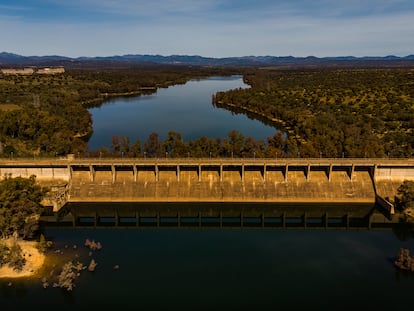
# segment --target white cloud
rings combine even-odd
[[[272,10],[248,13],[248,6],[240,13],[224,10],[212,17],[207,12],[220,5],[219,0],[200,2],[184,0],[167,1],[165,6],[161,8],[161,2],[125,1],[116,1],[102,0],[98,8],[107,10],[148,9],[144,13],[157,21],[150,22],[140,18],[130,19],[120,22],[109,19],[104,19],[91,23],[87,21],[71,20],[58,21],[45,19],[34,22],[11,16],[0,16],[0,28],[9,30],[1,32],[0,37],[1,45],[4,50],[25,55],[37,55],[56,54],[70,56],[105,56],[119,54],[194,54],[217,57],[252,55],[336,56],[341,55],[353,55],[357,56],[394,54],[403,56],[414,53],[414,42],[411,37],[414,32],[414,11],[361,15],[337,18],[327,14],[311,15],[298,12],[290,15],[287,5],[276,7]],[[94,0],[84,0],[82,3],[89,8],[98,3]],[[160,14],[158,10],[165,12],[185,12],[182,16],[178,14]],[[385,1],[368,0],[371,4],[375,3],[385,5]],[[81,5],[82,2],[73,1],[70,6]],[[317,0],[315,5],[321,5],[325,0]]]

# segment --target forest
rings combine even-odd
[[[155,132],[150,134],[147,140],[143,142],[139,141],[131,142],[128,136],[124,136],[113,135],[110,144],[110,148],[102,147],[98,150],[91,151],[84,154],[80,153],[74,156],[83,157],[139,157],[158,158],[162,157],[183,158],[189,157],[196,158],[219,158],[242,157],[246,158],[263,157],[277,157],[279,148],[284,141],[283,134],[279,132],[275,132],[274,136],[268,137],[264,140],[255,140],[251,137],[247,137],[235,130],[231,130],[226,137],[211,138],[206,136],[202,136],[194,140],[184,141],[180,133],[173,131],[169,131],[165,140],[160,140],[160,134]],[[280,150],[278,155],[283,156]]]
[[[93,130],[91,116],[87,108],[100,105],[110,96],[137,96],[143,93],[155,92],[159,88],[185,83],[189,80],[214,75],[228,75],[234,73],[234,69],[216,68],[196,68],[184,66],[150,65],[143,65],[130,68],[105,68],[71,69],[62,74],[50,75],[0,75],[0,156],[17,157],[50,156],[83,153],[88,149],[87,142]]]
[[[72,153],[80,157],[90,156],[161,157],[379,157],[412,157],[414,150],[414,70],[410,68],[270,68],[239,67],[225,68],[154,65],[137,68],[87,69],[71,69],[60,75],[32,75],[28,76],[6,75],[0,76],[0,156],[54,156]],[[98,150],[88,150],[87,142],[93,130],[92,121],[87,108],[100,105],[110,96],[136,96],[143,93],[155,92],[157,88],[184,83],[190,79],[229,74],[243,74],[244,80],[251,88],[219,92],[213,96],[213,105],[238,113],[242,113],[281,129],[272,137],[267,137],[260,141],[244,136],[235,129],[225,137],[209,138],[204,136],[191,141],[183,141],[180,134],[171,129],[164,141],[160,141],[158,133],[152,133],[145,142],[131,142],[128,137],[113,136],[110,149],[102,147]]]
[[[254,117],[264,119],[275,124],[288,135],[283,144],[285,153],[292,156],[299,154],[306,157],[412,157],[414,150],[414,70],[409,68],[369,68],[327,69],[320,68],[303,70],[285,70],[271,69],[253,70],[245,74],[244,79],[252,88],[217,93],[214,99],[215,105],[239,113],[248,113]]]

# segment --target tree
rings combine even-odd
[[[131,157],[136,157],[140,156],[141,152],[141,142],[138,140],[137,140],[131,145],[129,155]]]
[[[21,271],[25,265],[26,261],[25,257],[23,256],[23,252],[21,246],[15,241],[14,241],[10,248],[7,260],[8,265],[14,269],[15,270]]]
[[[122,154],[127,155],[130,151],[131,146],[129,137],[125,135],[123,135],[121,141],[120,149],[121,153]]]
[[[41,214],[42,208],[40,203],[47,190],[47,189],[37,184],[35,176],[32,176],[28,178],[18,177],[13,178],[7,175],[0,183],[0,231],[3,238],[6,238],[15,233],[16,234],[24,239],[33,237],[38,228],[39,219]]]
[[[165,152],[168,152],[169,156],[174,157],[185,156],[187,151],[185,147],[185,145],[182,139],[181,134],[174,131],[170,131],[169,130],[167,139],[163,142],[162,147]]]
[[[245,138],[243,134],[235,130],[233,130],[228,133],[228,137],[226,139],[225,146],[227,153],[231,154],[235,157],[241,157],[245,147]]]
[[[144,149],[148,156],[153,157],[158,157],[161,153],[161,144],[159,140],[159,134],[154,132],[150,134],[147,140],[144,145]]]
[[[405,180],[399,187],[397,190],[399,196],[398,205],[403,209],[409,208],[410,207],[414,207],[414,181],[411,181]]]
[[[113,135],[111,139],[111,149],[114,154],[118,153],[119,151],[120,153],[121,145],[118,135],[117,137],[117,135]]]
[[[267,139],[267,143],[266,156],[269,157],[278,157],[283,156],[285,147],[285,141],[281,132],[277,132],[272,136],[274,137],[268,137]]]

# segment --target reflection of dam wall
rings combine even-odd
[[[274,203],[224,202],[205,202],[201,203],[187,202],[142,202],[127,203],[123,202],[111,203],[81,202],[83,203],[68,203],[56,217],[51,215],[41,218],[50,225],[63,226],[124,227],[164,227],[187,228],[229,227],[274,228],[357,228],[368,229],[378,227],[388,227],[391,223],[377,213],[372,213],[375,206],[371,203],[280,203]]]
[[[48,184],[67,184],[66,200],[72,202],[240,202],[376,202],[376,195],[392,200],[399,185],[406,179],[414,180],[414,159],[277,159],[141,159],[64,159],[42,160],[0,160],[0,178],[6,175],[28,177],[35,174],[39,181]]]

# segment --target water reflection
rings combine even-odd
[[[393,232],[400,241],[406,241],[414,238],[414,224],[412,223],[401,220],[399,220],[392,228]]]
[[[110,148],[111,139],[113,135],[121,136],[126,135],[132,143],[138,140],[142,143],[146,141],[151,133],[158,133],[160,140],[166,139],[168,132],[173,131],[180,133],[184,141],[191,141],[204,136],[211,138],[219,138],[226,137],[230,131],[235,130],[241,133],[246,137],[251,137],[257,140],[263,140],[274,135],[276,131],[275,127],[249,118],[242,114],[236,115],[224,109],[216,109],[212,104],[212,96],[218,91],[225,91],[231,89],[248,87],[243,81],[241,75],[231,77],[215,77],[199,80],[192,80],[183,85],[178,85],[163,89],[159,89],[156,94],[145,96],[111,99],[100,107],[89,109],[93,119],[93,133],[88,143],[90,150],[96,150],[103,146]]]
[[[86,310],[90,308],[113,307],[135,310],[138,306],[146,310],[275,310],[282,309],[353,310],[357,306],[368,306],[381,310],[389,310],[406,306],[405,299],[375,299],[371,297],[408,297],[412,294],[413,280],[408,274],[397,271],[392,261],[400,247],[414,248],[413,239],[402,242],[395,237],[391,227],[377,227],[373,224],[385,224],[385,217],[378,213],[374,206],[367,204],[361,206],[341,204],[337,205],[253,204],[109,204],[97,204],[67,205],[58,225],[49,223],[44,229],[47,239],[54,241],[54,248],[64,249],[64,254],[52,252],[56,257],[69,256],[70,252],[80,254],[77,258],[86,263],[91,259],[88,248],[80,247],[87,237],[102,243],[102,250],[93,254],[98,263],[96,272],[83,271],[72,293],[65,293],[59,288],[43,289],[40,281],[27,287],[29,291],[20,297],[3,286],[0,298],[0,305],[11,310],[23,310],[34,305],[48,310],[57,306],[66,310]],[[334,223],[340,223],[341,227],[319,228],[310,225],[319,222],[325,212]],[[358,227],[344,227],[343,215],[347,215],[351,225],[353,217],[364,220],[371,219],[371,228],[366,221]],[[73,227],[72,214],[92,219],[92,224]],[[112,223],[122,218],[130,219],[132,225],[121,230]],[[184,223],[201,219],[204,225],[191,227]],[[279,224],[284,211],[285,221],[291,225],[282,230]],[[262,213],[269,218],[269,227],[262,227]],[[303,211],[307,211],[307,226],[303,227]],[[228,226],[218,227],[217,219],[222,219]],[[135,215],[142,216],[143,220],[137,227]],[[176,226],[179,212],[181,227]],[[116,263],[120,269],[113,270]],[[239,227],[242,218],[244,227]],[[74,250],[73,244],[80,246]]]
[[[310,229],[391,229],[398,224],[396,220],[391,220],[385,216],[373,204],[325,203],[309,203],[305,204],[289,203],[222,203],[218,202],[204,203],[168,202],[162,203],[69,203],[57,215],[43,216],[46,226],[93,227],[103,228],[107,227],[162,228],[260,228],[287,229],[291,228]],[[394,229],[402,240],[412,233],[412,228]]]

